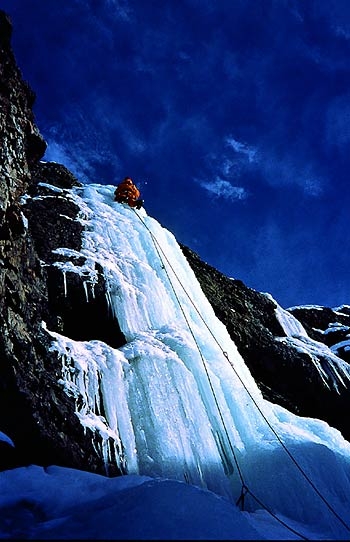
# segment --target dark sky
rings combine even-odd
[[[45,158],[65,164],[81,181],[115,185],[128,174],[141,189],[147,213],[173,232],[178,240],[193,249],[204,260],[228,276],[239,279],[255,290],[269,293],[285,308],[309,303],[333,307],[350,303],[349,280],[350,256],[349,208],[350,132],[350,0],[110,0],[3,0],[0,7],[10,15],[14,26],[12,43],[18,64],[37,97],[34,109],[38,126],[49,146]]]

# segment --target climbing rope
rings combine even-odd
[[[319,497],[327,507],[346,529],[350,532],[350,528],[334,509],[317,488],[310,478],[298,463],[269,421],[246,386],[231,362],[227,353],[223,349],[199,311],[197,307],[187,292],[180,279],[176,273],[153,233],[135,209],[132,209],[149,233],[151,237],[162,266],[165,271],[174,294],[200,355],[205,371],[224,430],[232,453],[241,483],[241,493],[236,503],[243,511],[245,495],[248,494],[272,516],[289,530],[303,539],[308,540],[303,535],[289,526],[269,509],[246,485],[233,448],[218,402],[206,365],[201,349],[191,327],[164,263],[163,258],[164,257],[175,277],[204,324],[225,357],[228,361],[232,369],[260,414],[280,444],[299,471]]]

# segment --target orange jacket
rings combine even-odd
[[[126,202],[130,207],[135,207],[137,199],[141,196],[139,191],[130,178],[126,178],[118,185],[115,191],[115,200],[119,202]]]

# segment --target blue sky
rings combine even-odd
[[[269,292],[284,307],[306,304],[318,304],[332,307],[349,302],[348,271],[350,262],[348,214],[349,204],[348,174],[350,163],[350,3],[346,0],[70,0],[69,4],[56,0],[3,0],[1,7],[10,15],[14,27],[12,45],[22,73],[37,95],[35,113],[39,129],[49,144],[45,159],[66,164],[83,182],[116,183],[129,174],[141,189],[147,211],[212,266],[259,291]]]

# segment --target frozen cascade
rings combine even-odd
[[[286,335],[292,337],[294,336],[299,337],[308,337],[307,333],[305,329],[299,321],[290,313],[279,306],[273,297],[269,294],[265,294],[268,298],[272,300],[276,305],[275,313]]]
[[[276,301],[268,292],[266,296],[273,301],[276,305],[275,313],[287,337],[279,338],[280,342],[283,342],[305,354],[307,354],[317,370],[326,387],[331,388],[331,386],[339,392],[339,384],[345,387],[350,379],[350,365],[342,359],[337,356],[329,347],[322,343],[311,339],[302,325],[292,314],[280,307]],[[319,356],[321,352],[326,362],[322,365]]]
[[[259,487],[270,486],[271,490],[260,496],[271,507],[279,506],[284,514],[292,513],[285,500],[281,501],[281,485],[286,484],[285,491],[300,495],[311,490],[286,453],[280,454],[281,444],[276,437],[275,431],[284,444],[292,450],[296,437],[305,441],[305,446],[328,446],[325,452],[350,456],[350,444],[343,439],[339,432],[322,421],[296,417],[281,407],[265,401],[225,327],[216,317],[195,276],[173,235],[147,214],[144,208],[137,211],[113,201],[114,186],[90,184],[73,190],[74,200],[81,208],[85,228],[81,256],[85,257],[90,270],[84,269],[92,278],[96,263],[101,264],[107,286],[109,303],[127,340],[125,347],[114,349],[99,341],[77,342],[53,332],[53,348],[62,359],[63,367],[61,383],[77,400],[77,415],[84,426],[99,432],[104,442],[113,440],[118,461],[128,474],[140,474],[178,479],[202,486],[236,501],[242,487],[234,458],[238,461],[245,480],[259,495]],[[266,482],[267,462],[274,462],[285,475]],[[306,511],[312,519],[319,518],[319,508]],[[337,492],[335,476],[334,487],[320,489]],[[248,506],[257,507],[252,498]],[[280,492],[272,490],[277,482]],[[329,440],[334,447],[329,452]],[[312,465],[307,473],[312,477]]]

